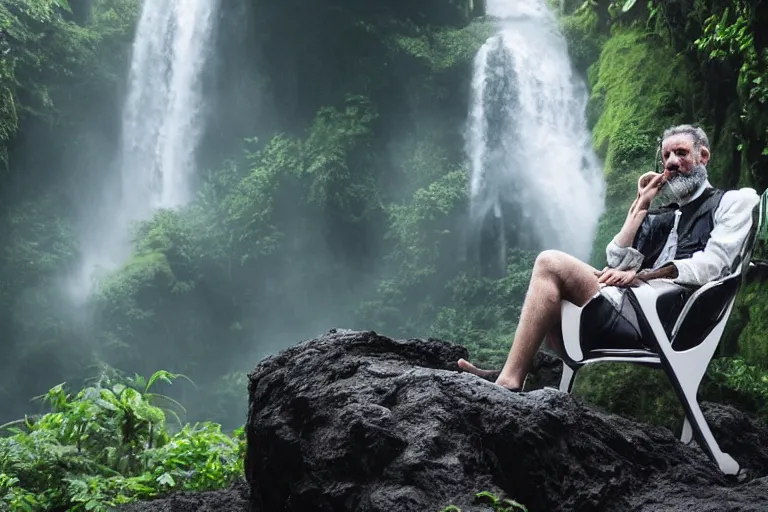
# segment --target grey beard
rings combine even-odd
[[[695,193],[708,177],[706,167],[702,164],[696,164],[693,168],[692,172],[688,175],[677,174],[664,185],[659,192],[658,197],[663,204],[676,203],[680,203]]]

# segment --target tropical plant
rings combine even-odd
[[[206,490],[224,487],[241,476],[244,451],[243,429],[239,429],[230,437],[222,432],[220,426],[207,422],[181,426],[173,435],[166,427],[166,410],[153,403],[162,402],[183,410],[180,404],[150,390],[156,382],[170,383],[181,376],[162,370],[147,378],[137,376],[121,381],[105,372],[91,385],[72,395],[66,391],[64,384],[55,386],[39,399],[50,408],[50,412],[7,423],[0,428],[7,435],[0,438],[0,508],[29,512],[63,509],[74,511],[107,511],[109,507],[159,495],[175,490]],[[175,410],[171,415],[180,420]]]
[[[514,512],[518,511],[523,512],[528,512],[528,508],[514,500],[506,498],[501,498],[488,491],[483,491],[475,494],[474,501],[475,504],[479,504],[490,505],[492,512]],[[461,512],[460,508],[454,505],[449,505],[441,510],[440,512]]]

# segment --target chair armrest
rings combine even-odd
[[[671,339],[675,338],[679,331],[681,326],[687,317],[693,307],[702,295],[706,294],[708,291],[721,286],[731,281],[741,279],[741,273],[733,274],[717,280],[707,283],[696,290],[688,299],[677,319],[672,330]]]

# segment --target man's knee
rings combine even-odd
[[[592,267],[573,256],[564,252],[556,250],[545,250],[538,255],[535,262],[533,272],[534,276],[541,278],[554,279],[562,288],[579,289],[585,286],[591,289],[596,285],[596,276]]]
[[[538,254],[534,264],[534,272],[550,274],[556,275],[561,272],[567,260],[570,256],[563,252],[556,250],[545,250]]]

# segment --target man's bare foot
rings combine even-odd
[[[478,368],[471,363],[462,358],[458,362],[459,368],[467,372],[494,383],[499,386],[509,390],[518,391],[522,390],[522,386],[510,380],[500,378],[501,371],[497,370],[486,370]]]
[[[509,379],[499,377],[496,379],[495,384],[504,388],[512,391],[519,392],[523,389],[523,385]]]
[[[458,362],[459,368],[466,372],[471,373],[486,380],[493,381],[494,383],[500,374],[500,370],[486,370],[478,368],[471,363],[462,358]]]

